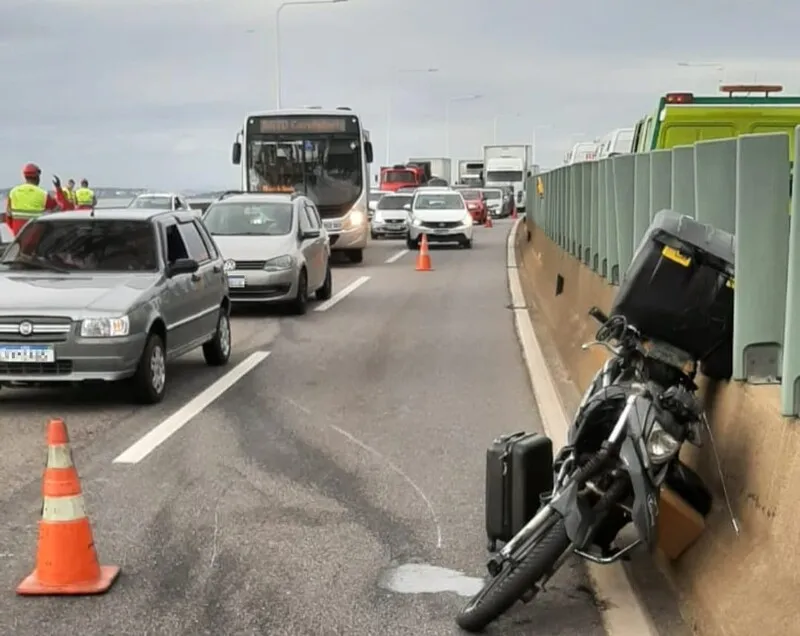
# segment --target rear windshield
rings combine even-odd
[[[415,183],[416,180],[415,175],[412,171],[398,170],[393,170],[391,171],[387,171],[383,173],[382,178],[383,182],[388,183]]]
[[[460,192],[465,200],[477,200],[481,198],[479,190],[461,189]]]
[[[503,195],[501,190],[484,190],[484,197],[488,200],[492,200],[501,199]]]
[[[413,196],[409,195],[407,196],[386,196],[381,199],[378,204],[377,209],[382,210],[398,210],[403,209],[405,205],[410,204]]]
[[[36,270],[63,272],[77,271],[102,272],[118,272],[155,271],[158,267],[156,236],[153,226],[147,221],[114,220],[108,219],[69,219],[67,214],[64,219],[34,222],[27,224],[0,260],[1,269]]]
[[[172,197],[166,196],[141,196],[134,199],[128,207],[134,208],[151,209],[163,209],[168,210],[172,209]]]
[[[268,236],[287,235],[292,231],[293,223],[293,203],[269,201],[252,203],[232,202],[212,204],[203,216],[203,222],[210,233],[217,236]]]

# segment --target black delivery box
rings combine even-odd
[[[656,214],[624,275],[610,315],[622,315],[646,336],[674,346],[717,369],[729,369],[732,362],[735,245],[733,235],[670,210],[663,210]]]

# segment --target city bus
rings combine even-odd
[[[363,129],[360,118],[348,107],[329,110],[310,108],[270,111],[247,115],[233,147],[233,164],[241,166],[242,190],[248,192],[301,192],[314,201],[329,235],[332,250],[343,252],[352,263],[361,263],[369,234],[368,212],[369,166],[373,159],[373,151],[368,132]]]

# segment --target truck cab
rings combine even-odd
[[[688,92],[668,93],[661,98],[655,112],[639,120],[634,130],[633,151],[638,153],[693,144],[699,141],[732,138],[745,134],[788,133],[790,137],[790,154],[794,147],[794,128],[800,124],[800,96],[773,96],[784,89],[779,85],[727,85],[719,87],[723,96],[698,96]]]
[[[379,189],[383,191],[396,192],[398,189],[406,187],[418,187],[426,182],[424,172],[417,166],[399,164],[391,167],[382,167],[380,172]]]

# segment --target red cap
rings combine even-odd
[[[40,168],[36,165],[32,163],[27,163],[23,168],[22,173],[24,177],[36,177],[40,176],[41,172]]]

